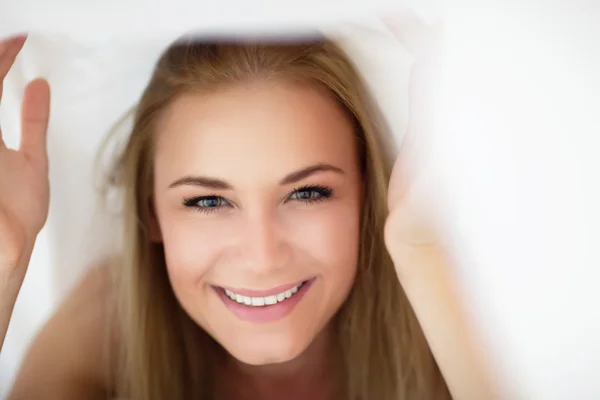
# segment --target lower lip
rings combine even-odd
[[[228,309],[232,311],[239,319],[254,323],[264,323],[273,322],[282,319],[291,313],[294,308],[300,301],[311,286],[314,280],[313,278],[302,285],[298,292],[291,297],[279,303],[271,305],[255,307],[238,303],[227,296],[222,288],[214,288]]]

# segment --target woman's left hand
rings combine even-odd
[[[410,112],[409,127],[393,170],[388,194],[389,214],[385,229],[385,241],[396,268],[398,277],[409,299],[435,358],[453,397],[458,400],[499,399],[499,395],[491,381],[491,368],[487,365],[482,345],[478,344],[477,336],[468,320],[456,282],[452,275],[452,267],[448,254],[444,251],[436,225],[435,210],[432,206],[434,182],[427,158],[431,148],[429,144],[433,136],[434,94],[438,84],[436,69],[440,64],[441,26],[428,26],[412,12],[407,10],[402,12],[387,25],[415,59],[410,75],[409,100]]]

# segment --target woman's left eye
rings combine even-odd
[[[296,189],[290,196],[289,199],[293,200],[297,200],[307,202],[322,201],[332,196],[333,190],[327,187],[321,186],[311,186],[309,187],[304,187]]]

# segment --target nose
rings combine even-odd
[[[245,222],[245,226],[242,233],[240,246],[242,261],[244,266],[252,270],[259,275],[270,275],[274,272],[284,267],[288,262],[290,250],[284,239],[281,221],[278,218],[276,213],[271,210],[260,210],[248,214]]]

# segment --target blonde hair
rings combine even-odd
[[[133,127],[123,151],[114,166],[111,182],[122,190],[123,234],[123,257],[115,270],[118,290],[119,364],[117,385],[121,394],[136,399],[212,399],[213,359],[219,346],[182,310],[169,284],[162,245],[151,242],[147,228],[152,214],[153,156],[157,123],[163,112],[180,95],[195,91],[208,92],[250,80],[281,79],[315,85],[327,89],[345,110],[354,124],[364,182],[363,206],[361,218],[359,260],[355,282],[348,298],[335,318],[343,368],[339,372],[340,382],[338,398],[355,400],[446,399],[450,396],[412,309],[400,284],[384,243],[383,231],[387,212],[386,196],[392,161],[385,148],[383,123],[356,69],[342,50],[334,41],[324,38],[313,38],[300,43],[292,42],[221,40],[201,41],[188,37],[176,41],[162,54],[135,111]]]

